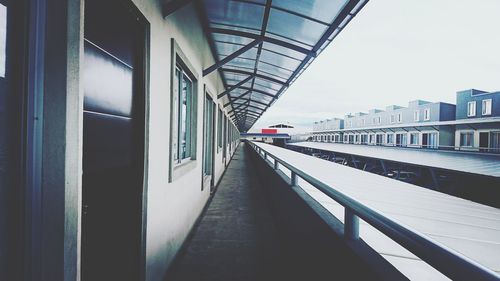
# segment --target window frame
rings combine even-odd
[[[181,127],[182,119],[180,107],[181,107],[180,99],[181,98],[177,99],[177,104],[173,104],[177,109],[176,113],[178,115],[176,119],[177,127],[176,133],[177,133],[176,139],[177,147],[177,154],[174,154],[174,164],[177,165],[181,164],[192,159],[194,155],[193,154],[193,131],[190,127],[186,126],[193,121],[193,105],[195,105],[195,99],[193,93],[193,81],[185,71],[182,67],[182,65],[177,65],[175,70],[174,79],[177,78],[181,80],[187,79],[191,84],[190,92],[186,95],[186,119],[184,120],[186,123],[185,129],[186,133],[186,152],[187,156],[183,158],[180,156],[182,152],[181,149],[181,145],[182,137],[179,133]],[[175,75],[179,70],[180,76],[176,77]],[[175,159],[175,155],[177,155],[178,159]],[[183,86],[184,81],[182,81]]]
[[[492,99],[485,99],[483,100],[482,101],[482,116],[484,116],[491,115],[492,113]],[[489,102],[488,112],[485,112],[485,102]]]
[[[199,76],[195,69],[174,38],[171,38],[171,58],[170,89],[170,122],[169,139],[170,143],[169,168],[169,182],[172,182],[196,167],[197,153],[197,127],[199,108],[198,109],[199,83]],[[176,71],[178,68],[182,69],[181,74],[186,76],[192,82],[191,90],[190,125],[189,123],[190,137],[189,142],[190,156],[184,159],[175,159],[174,152],[174,148],[180,149],[179,140],[179,112],[176,107],[180,104],[175,95],[180,95],[175,90]]]
[[[417,146],[420,145],[420,133],[416,132],[411,132],[413,133],[410,133],[409,141],[409,145]],[[416,141],[417,142],[413,143],[412,138],[412,136],[416,136]]]
[[[476,101],[469,101],[467,104],[467,117],[472,117],[476,116],[477,112],[477,108]],[[473,105],[473,113],[471,113],[471,105]]]
[[[430,108],[425,108],[424,111],[424,116],[423,120],[425,121],[429,121],[430,119],[430,115],[431,111]]]
[[[474,141],[475,135],[474,131],[461,131],[459,137],[459,141],[460,147],[470,148],[474,147]],[[462,142],[462,136],[464,135],[470,135],[470,145],[464,145]]]
[[[415,110],[414,113],[414,121],[420,121],[420,110]]]
[[[222,151],[223,143],[222,135],[223,133],[223,125],[222,127],[223,121],[223,112],[222,108],[219,107],[221,106],[217,106],[217,112],[218,110],[217,117],[217,153],[220,153],[221,149]]]
[[[212,91],[211,92],[205,84],[204,88],[204,92],[203,119],[203,157],[202,155],[203,163],[203,167],[202,169],[204,178],[212,177],[214,172],[213,170],[213,166],[215,154],[214,147],[215,138],[214,133],[215,133],[214,126],[215,121],[214,112],[217,107],[215,102],[213,98]],[[202,189],[203,191],[203,184]]]

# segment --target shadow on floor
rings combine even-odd
[[[273,177],[257,172],[256,163],[252,159],[252,154],[242,143],[237,150],[208,207],[195,227],[183,250],[173,264],[166,281],[216,281],[282,280],[377,280],[372,275],[363,273],[364,267],[360,265],[339,241],[329,242],[324,247],[320,239],[316,241],[314,231],[302,230],[290,235],[290,231],[297,232],[281,221],[282,216],[277,215],[276,204],[270,198],[268,182]],[[305,218],[301,213],[298,223]],[[337,240],[332,236],[328,236],[328,240]],[[292,216],[296,215],[294,211],[290,211]]]

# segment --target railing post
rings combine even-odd
[[[297,185],[298,181],[298,177],[297,174],[293,171],[291,171],[291,185],[293,186],[297,186],[298,184]]]
[[[353,213],[351,209],[347,208],[345,208],[344,227],[344,235],[345,239],[350,240],[355,240],[359,239],[359,218]]]
[[[274,160],[274,169],[277,170],[279,169],[279,163],[275,158]]]

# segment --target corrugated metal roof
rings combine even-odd
[[[297,143],[290,143],[287,145],[305,147],[341,153],[405,163],[466,173],[490,176],[495,177],[500,177],[500,155],[472,153],[466,152],[429,150],[414,148],[389,147],[366,145],[309,142],[308,142],[301,142]]]
[[[259,143],[254,143],[260,147],[313,177],[329,185],[334,189],[379,212],[385,216],[453,250],[500,274],[500,209],[484,205],[399,181],[296,152],[270,145]],[[360,237],[403,273],[412,280],[448,280],[448,278],[390,239],[366,223],[361,222],[360,229]],[[303,180],[299,180],[299,185],[341,221],[345,220],[343,207]]]

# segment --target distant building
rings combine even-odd
[[[338,142],[356,144],[418,147],[439,149],[455,149],[477,151],[487,151],[500,152],[500,92],[486,92],[472,89],[457,92],[456,105],[442,102],[433,102],[418,100],[409,102],[407,107],[395,105],[386,106],[385,110],[377,109],[345,115],[344,120],[338,118],[315,122],[313,129],[313,137],[314,141]]]
[[[462,91],[457,92],[456,120],[470,120],[472,119],[478,121],[472,127],[470,123],[464,124],[457,124],[455,135],[455,146],[465,149],[477,150],[500,149],[500,127],[498,122],[479,122],[500,118],[500,92],[487,92],[474,89]]]

